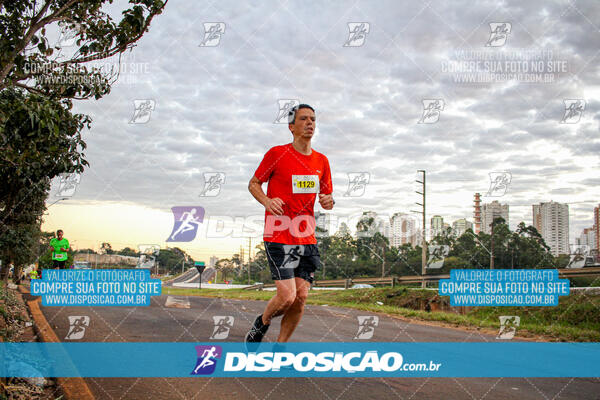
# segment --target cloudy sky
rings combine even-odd
[[[498,200],[510,205],[510,224],[513,229],[521,220],[531,224],[531,204],[551,200],[570,203],[570,242],[592,223],[593,207],[600,203],[599,177],[600,123],[600,4],[595,2],[505,1],[471,2],[333,2],[326,5],[309,2],[266,2],[252,6],[233,1],[205,2],[171,1],[133,51],[122,56],[123,73],[110,94],[99,101],[78,102],[75,111],[93,116],[93,127],[84,133],[90,167],[83,175],[74,197],[49,206],[44,229],[62,228],[78,248],[97,247],[105,240],[117,248],[145,243],[164,244],[173,226],[172,206],[203,206],[207,217],[246,218],[264,212],[247,190],[247,183],[269,147],[292,141],[286,124],[275,124],[279,99],[296,99],[316,107],[318,128],[312,147],[328,156],[333,172],[335,215],[344,218],[369,210],[388,215],[416,210],[416,170],[427,170],[428,218],[438,213],[449,223],[459,218],[472,219],[474,192],[486,194],[490,187],[489,172],[508,171],[512,177],[507,192],[501,197],[483,197],[484,201]],[[198,258],[229,255],[248,241],[237,238],[209,238],[201,231],[193,242],[179,244]],[[200,196],[204,186],[203,173],[225,172],[225,182],[217,196]],[[349,173],[368,172],[370,179],[363,195],[344,196],[349,187]],[[224,23],[224,34],[203,44],[206,23]],[[565,103],[575,99],[584,100],[584,110],[565,117]],[[135,115],[135,100],[150,100],[150,116]],[[424,105],[436,98],[443,107],[423,119]],[[363,23],[363,37],[350,35],[357,23]],[[479,73],[474,82],[464,82],[471,72]]]

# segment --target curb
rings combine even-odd
[[[57,383],[62,389],[67,400],[94,400],[95,398],[84,379],[80,377],[56,377]],[[35,323],[33,326],[41,341],[53,343],[60,343],[60,341],[43,314],[40,308],[40,298],[25,302],[28,306]],[[23,294],[29,294],[29,291],[19,284],[18,290]]]

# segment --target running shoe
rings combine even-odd
[[[270,325],[263,324],[262,319],[262,313],[256,319],[253,325],[250,330],[247,334],[245,340],[247,342],[254,343],[261,342],[268,329]]]

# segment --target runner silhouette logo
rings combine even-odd
[[[181,206],[179,207],[172,207],[172,210],[174,218],[174,224],[173,229],[167,241],[168,242],[189,242],[195,239],[199,225],[203,222],[204,212],[204,208],[197,206]]]
[[[304,245],[283,245],[284,253],[284,257],[282,262],[280,268],[284,268],[295,269],[299,264],[301,258],[304,254],[305,249]]]
[[[290,123],[293,118],[290,115],[291,110],[300,104],[299,100],[295,99],[278,99],[278,110],[277,115],[273,123],[278,124],[286,124]]]
[[[489,23],[490,29],[490,35],[488,40],[485,45],[487,47],[499,47],[504,46],[510,33],[512,28],[512,24],[507,22],[495,22]]]
[[[511,182],[512,178],[512,174],[507,171],[503,171],[499,172],[489,172],[490,182],[490,187],[486,195],[490,197],[500,197],[504,195],[507,191]]]
[[[64,173],[59,175],[59,186],[56,193],[55,197],[71,197],[75,194],[77,186],[79,185],[82,176],[78,173]]]
[[[228,337],[230,330],[233,326],[234,322],[234,316],[213,316],[214,325],[214,329],[210,339],[220,340],[225,339]]]
[[[499,316],[500,322],[500,329],[495,339],[502,339],[509,340],[513,338],[516,332],[517,327],[519,327],[520,323],[520,316]]]
[[[220,193],[222,185],[225,183],[225,173],[221,172],[203,172],[204,182],[204,186],[199,196],[202,197],[215,197]]]
[[[379,320],[377,316],[357,316],[358,322],[359,328],[358,326],[358,331],[354,338],[360,340],[367,340],[372,338],[375,329],[378,325]]]
[[[563,124],[575,124],[579,122],[582,116],[585,109],[586,103],[585,99],[564,99],[565,110],[564,115],[560,123]]]
[[[221,358],[222,354],[222,346],[216,346],[198,345],[200,346],[195,346],[198,358],[197,357],[197,362],[195,367],[191,374],[192,375],[208,375],[212,374],[215,370],[217,365],[217,360]]]
[[[348,173],[349,184],[347,190],[344,194],[344,196],[349,197],[357,197],[361,196],[365,193],[365,189],[370,180],[370,172],[354,172],[352,173]]]
[[[204,29],[204,37],[199,46],[200,47],[217,47],[220,43],[221,37],[225,34],[226,24],[223,22],[207,22],[203,23]]]
[[[370,23],[366,22],[348,22],[349,35],[348,38],[342,47],[358,47],[362,46],[365,42],[367,36],[370,31]]]
[[[90,316],[68,316],[69,322],[69,330],[64,340],[78,340],[83,338],[85,333],[86,328],[89,327],[90,320]]]
[[[422,99],[423,108],[423,112],[421,118],[418,122],[420,124],[430,124],[437,123],[439,119],[441,113],[444,109],[445,105],[445,101],[442,99]]]

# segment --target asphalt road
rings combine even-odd
[[[85,379],[97,399],[286,399],[423,399],[458,400],[491,399],[547,400],[554,399],[600,400],[600,378],[345,378],[96,378]],[[150,307],[42,307],[42,311],[61,340],[65,341],[69,330],[68,316],[89,316],[90,322],[81,341],[100,342],[210,342],[214,325],[212,316],[230,316],[234,318],[233,327],[224,341],[242,341],[251,323],[267,303],[259,301],[244,301],[228,299],[175,296],[178,300],[189,301],[190,309],[165,308],[167,295],[158,298],[153,297]],[[294,341],[326,342],[353,341],[358,329],[358,316],[378,315],[380,321],[370,341],[429,342],[479,342],[496,341],[495,336],[482,334],[476,330],[462,330],[404,321],[381,314],[324,306],[307,306],[304,316],[293,337]],[[275,341],[280,327],[277,319],[267,334],[265,341]]]
[[[194,276],[198,275],[197,271],[194,269],[188,269],[185,273],[168,282],[163,285],[168,286],[172,286],[174,282],[175,283],[181,283],[186,281]],[[197,279],[194,280],[197,282]]]

